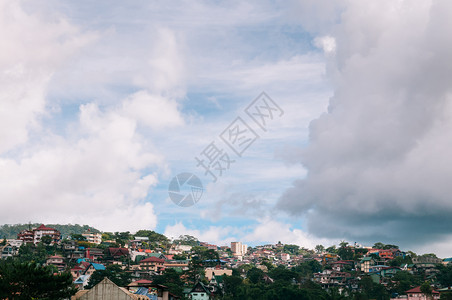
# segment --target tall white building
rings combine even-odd
[[[102,243],[102,235],[99,233],[95,233],[90,231],[90,229],[89,229],[83,233],[82,232],[82,236],[86,238],[86,239],[89,243],[98,244]]]
[[[246,254],[247,252],[247,245],[243,244],[240,242],[231,242],[231,251],[232,251],[234,256],[242,256]]]

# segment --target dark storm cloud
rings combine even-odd
[[[329,110],[310,124],[310,141],[308,146],[289,160],[298,159],[308,170],[307,177],[294,183],[280,198],[278,207],[294,215],[306,216],[310,232],[323,237],[345,237],[352,240],[367,241],[399,241],[406,244],[423,243],[441,238],[450,233],[452,226],[452,182],[452,3],[445,1],[380,1],[376,2],[350,1],[341,15],[340,22],[329,30],[336,43],[335,55],[330,57],[328,71],[335,88],[334,96],[330,100]]]

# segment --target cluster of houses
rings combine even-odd
[[[8,240],[6,244],[0,247],[0,257],[4,258],[17,255],[19,247],[25,243],[36,244],[45,240],[51,244],[58,244],[60,249],[59,254],[48,257],[45,264],[54,266],[59,272],[70,269],[75,285],[80,289],[73,299],[90,299],[91,293],[106,291],[122,295],[120,299],[156,299],[179,299],[163,285],[153,284],[152,279],[154,275],[160,275],[167,269],[173,269],[182,275],[184,271],[189,269],[191,245],[174,244],[164,251],[160,248],[152,250],[144,246],[150,242],[147,237],[135,237],[122,247],[95,247],[103,243],[101,233],[87,231],[82,234],[90,246],[81,246],[78,241],[69,239],[62,240],[61,234],[55,229],[42,225],[36,228],[21,231],[16,239]],[[429,278],[437,272],[436,264],[451,264],[452,259],[441,259],[429,256],[412,257],[412,263],[398,266],[390,266],[390,262],[399,256],[403,258],[408,254],[398,249],[376,249],[368,247],[360,260],[342,260],[338,254],[325,252],[316,253],[312,250],[300,251],[290,254],[284,251],[285,247],[282,243],[258,246],[251,248],[239,242],[232,242],[230,247],[223,247],[201,242],[199,246],[217,251],[220,259],[215,267],[205,268],[205,277],[208,283],[197,282],[194,286],[185,290],[186,295],[192,299],[207,300],[212,294],[219,293],[223,288],[223,275],[232,275],[232,270],[243,265],[252,265],[266,272],[268,263],[275,265],[283,265],[289,268],[310,260],[315,260],[323,266],[323,271],[313,274],[312,280],[318,283],[326,290],[333,288],[340,290],[359,290],[359,280],[365,275],[369,275],[374,282],[386,285],[390,284],[392,276],[403,269],[414,274],[420,272]],[[126,287],[119,287],[106,278],[94,288],[87,291],[86,287],[94,271],[105,270],[109,264],[115,264],[130,273],[135,280]],[[394,299],[425,299],[419,287],[406,291],[406,295],[394,296]],[[441,290],[432,292],[433,299],[439,299]],[[267,276],[266,280],[272,283],[272,279]],[[356,245],[347,247],[356,249]]]

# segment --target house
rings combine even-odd
[[[86,275],[92,275],[95,271],[106,270],[105,266],[101,264],[95,263],[89,263],[89,265],[85,270],[83,274]]]
[[[122,259],[127,259],[129,256],[129,250],[126,248],[116,248],[110,247],[106,249],[104,253],[105,254],[104,258],[108,261],[111,262],[115,261],[119,261]]]
[[[139,300],[149,300],[150,298],[144,295],[135,295],[126,289],[119,287],[107,278],[105,278],[92,288],[88,290],[82,290],[78,291],[75,295],[71,297],[71,300],[89,300],[93,299],[100,300],[126,300],[130,299]]]
[[[222,292],[224,284],[223,283],[223,276],[218,276],[216,275],[212,277],[212,278],[209,282],[208,286],[210,291],[215,294],[218,294]]]
[[[432,293],[432,297],[430,298],[421,291],[420,286],[416,287],[405,292],[407,293],[408,299],[413,300],[429,300],[431,299],[435,300],[440,299],[440,293],[437,291],[433,290]]]
[[[146,283],[139,279],[140,282],[143,282],[139,284],[135,284],[137,281],[130,284],[126,287],[129,291],[135,295],[142,295],[147,297],[152,300],[178,300],[181,298],[169,292],[169,288],[163,285],[158,284]]]
[[[41,241],[44,236],[48,236],[51,237],[51,244],[59,243],[61,239],[61,235],[59,231],[53,228],[47,227],[43,224],[42,223],[39,227],[29,230],[23,230],[18,234],[17,238],[24,241],[24,243],[32,243],[36,245],[37,244]]]
[[[139,264],[142,270],[149,271],[159,272],[160,270],[164,269],[164,264],[165,260],[155,257],[149,257],[145,259],[144,259],[139,262]]]
[[[91,276],[92,275],[80,275],[74,282],[74,284],[77,288],[81,290],[85,288],[84,287],[88,285],[89,280]]]
[[[189,260],[168,260],[164,262],[165,269],[166,268],[179,268],[183,270],[188,270]]]
[[[6,245],[2,246],[0,246],[0,259],[5,259],[9,257],[11,257],[17,254],[18,252],[18,248],[11,246],[8,242]]]
[[[349,270],[353,269],[354,261],[346,260],[348,261],[342,260],[340,261],[333,262],[330,264],[333,270],[340,272],[345,270]]]
[[[381,277],[393,277],[399,270],[400,272],[400,268],[396,267],[385,267],[380,270]]]
[[[208,288],[201,282],[199,282],[195,284],[195,285],[191,290],[189,293],[189,298],[193,300],[209,300],[210,298],[210,292]]]
[[[46,264],[49,265],[53,265],[57,267],[58,271],[62,271],[65,269],[66,265],[62,256],[58,255],[53,255],[55,256],[51,256],[46,260]]]
[[[70,270],[72,275],[74,279],[76,279],[82,275],[83,275],[83,273],[85,269],[79,266],[76,266]]]
[[[369,273],[370,268],[375,265],[375,260],[371,257],[365,257],[360,261],[359,266],[361,271],[365,273]]]
[[[232,270],[230,269],[222,269],[218,267],[214,267],[216,268],[206,268],[205,271],[205,275],[208,281],[210,281],[211,280],[213,276],[219,276],[226,275],[231,276],[232,274]]]
[[[86,258],[92,261],[96,261],[104,256],[104,253],[102,249],[96,248],[86,248],[85,253],[85,258]]]
[[[89,229],[83,233],[82,234],[83,237],[85,237],[87,242],[94,244],[101,244],[102,242],[102,234],[93,232]]]

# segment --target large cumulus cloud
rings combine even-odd
[[[280,197],[278,207],[293,214],[306,216],[310,232],[327,237],[341,236],[362,241],[398,241],[406,245],[425,242],[449,235],[452,224],[452,183],[452,157],[450,153],[452,140],[452,3],[445,1],[426,1],[348,1],[346,7],[341,7],[338,24],[316,31],[328,35],[328,41],[335,40],[335,51],[326,53],[329,62],[328,71],[335,90],[327,112],[310,124],[310,144],[295,157],[309,170],[307,177],[298,181]]]

